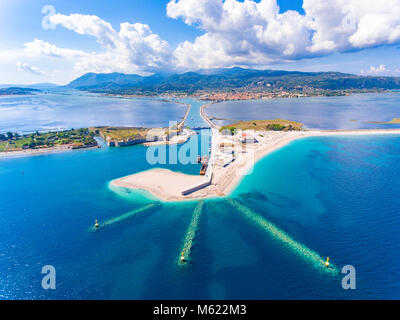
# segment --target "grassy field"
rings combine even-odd
[[[85,128],[83,129],[62,131],[60,132],[54,132],[40,133],[38,132],[21,136],[14,133],[0,134],[0,152],[18,151],[25,149],[37,149],[46,148],[64,145],[70,145],[74,148],[93,146],[97,145],[97,143],[94,139],[94,133]]]
[[[264,130],[279,131],[302,130],[303,124],[299,122],[291,121],[280,119],[273,120],[259,120],[245,121],[241,121],[225,126],[221,127],[220,131],[227,129],[231,131],[236,129],[237,130],[249,130],[262,131]]]
[[[168,129],[158,129],[140,128],[118,127],[94,127],[89,129],[97,134],[101,136],[105,139],[111,141],[126,141],[145,138],[149,133],[150,130],[158,135],[162,135],[166,134]]]

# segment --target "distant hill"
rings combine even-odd
[[[12,87],[27,88],[43,90],[52,89],[58,87],[59,87],[59,85],[51,83],[39,83],[35,84],[24,85],[20,84],[0,84],[0,89],[8,88]]]
[[[8,87],[10,88],[1,88],[0,91],[0,95],[24,95],[31,94],[35,92],[39,92],[42,90],[30,88],[12,87]]]
[[[215,91],[238,91],[243,90],[252,91],[285,90],[292,91],[315,90],[337,90],[360,89],[400,89],[400,77],[368,77],[336,72],[308,72],[273,70],[260,70],[237,68],[229,68],[227,69],[219,69],[201,70],[197,72],[189,72],[181,74],[163,75],[157,74],[147,77],[118,73],[103,74],[89,73],[71,82],[68,87],[80,90],[109,93],[128,93],[137,94],[150,93],[155,94],[175,92],[188,93],[188,94],[204,90]]]

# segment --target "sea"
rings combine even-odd
[[[149,164],[146,158],[147,149],[142,146],[110,148],[101,142],[103,148],[17,158],[0,158],[0,299],[400,299],[400,239],[400,136],[368,136],[310,137],[294,141],[260,160],[228,197],[202,201],[162,202],[146,192],[110,187],[109,182],[114,179],[156,167],[161,167],[189,174],[198,174],[200,164]],[[160,126],[172,119],[181,119],[187,110],[182,104],[151,99],[126,99],[68,92],[0,98],[0,131],[30,132],[34,130],[55,130],[100,125]],[[386,121],[398,116],[400,94],[335,97],[328,103],[338,104],[338,114],[343,105],[351,109],[353,99],[369,102],[368,115],[376,105],[376,120]],[[199,115],[200,101],[185,99],[179,101],[192,105],[185,125],[192,127],[202,127],[206,125]],[[301,121],[303,111],[321,98],[297,99],[292,119]],[[342,270],[350,267],[355,271],[355,289],[344,289]],[[55,289],[43,289],[45,275],[49,265],[55,273]],[[190,243],[190,261],[183,265],[179,263],[182,249]],[[264,111],[250,118],[286,118],[286,113],[269,115]],[[234,102],[246,111],[264,102]],[[333,272],[328,271],[319,262],[329,257]],[[377,111],[383,108],[393,110],[384,117]],[[92,228],[96,218],[100,224],[99,230]],[[336,114],[330,121],[334,125],[340,116]],[[268,109],[272,102],[268,101],[260,110]],[[243,114],[234,113],[231,118],[241,118]],[[210,116],[217,116],[211,109],[207,109]],[[359,116],[358,121],[373,118]],[[210,139],[204,139],[197,144],[202,145]],[[347,123],[347,115],[341,123]]]

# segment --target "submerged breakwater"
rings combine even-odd
[[[194,210],[193,215],[185,236],[184,240],[184,244],[178,259],[178,264],[182,266],[186,265],[187,263],[191,262],[191,253],[194,241],[196,234],[197,229],[198,231],[198,226],[202,212],[203,207],[204,205],[204,201],[202,200],[200,201],[199,201],[195,209]]]
[[[132,216],[160,206],[161,206],[161,202],[156,202],[145,206],[126,213],[114,218],[112,218],[100,223],[98,223],[98,227],[92,226],[90,229],[92,232],[100,229],[105,227],[122,221]]]
[[[236,209],[242,213],[253,222],[264,230],[268,232],[268,234],[277,240],[281,241],[284,245],[294,251],[303,258],[310,262],[315,266],[320,269],[328,273],[333,274],[338,274],[337,268],[332,264],[328,267],[325,266],[325,261],[319,254],[300,243],[295,240],[286,233],[272,223],[267,220],[255,212],[251,209],[239,202],[231,198],[227,198],[227,201]]]

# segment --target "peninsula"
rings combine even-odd
[[[10,156],[42,154],[44,153],[55,152],[78,149],[99,147],[97,142],[94,138],[94,133],[85,128],[80,129],[41,133],[37,131],[33,133],[21,135],[17,133],[9,132],[0,135],[0,156]]]
[[[400,135],[400,129],[377,129],[355,130],[304,130],[300,123],[280,119],[274,120],[260,120],[240,122],[222,128],[215,125],[201,112],[201,116],[212,126],[212,142],[210,158],[206,176],[189,175],[164,169],[155,169],[142,172],[111,181],[113,186],[135,189],[145,190],[164,201],[181,201],[228,196],[245,175],[250,173],[255,163],[260,159],[295,140],[308,137],[323,136],[385,135],[392,134]]]

